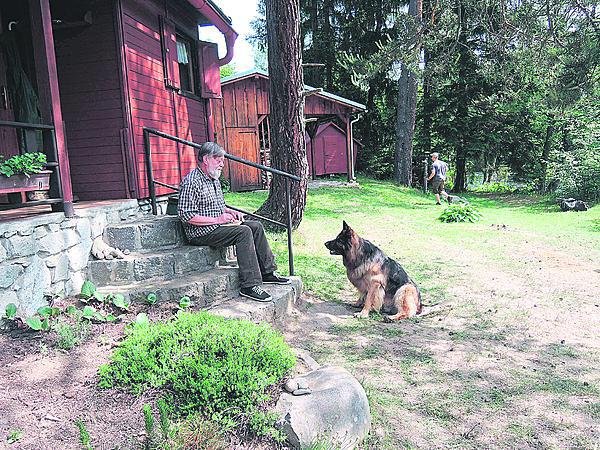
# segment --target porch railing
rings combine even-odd
[[[50,185],[49,198],[40,200],[30,201],[6,205],[0,205],[0,210],[4,210],[41,205],[52,205],[53,210],[60,211],[64,210],[64,203],[61,178],[59,166],[55,130],[54,126],[50,125],[8,121],[0,121],[0,127],[6,127],[24,130],[34,130],[41,131],[44,138],[43,142],[50,142],[50,148],[44,148],[42,153],[46,153],[47,162],[44,166],[46,169],[54,171],[50,178]],[[49,140],[45,135],[49,133]]]
[[[286,203],[286,223],[284,223],[253,213],[234,207],[227,205],[227,207],[245,214],[249,216],[261,219],[278,226],[286,228],[287,232],[288,261],[289,267],[289,274],[294,275],[292,236],[291,202],[290,187],[290,180],[301,181],[301,178],[292,174],[286,172],[249,161],[226,153],[224,157],[229,160],[277,175],[282,176],[285,181]],[[147,177],[153,215],[157,215],[157,211],[156,192],[155,185],[166,187],[175,191],[179,191],[178,187],[161,182],[154,179],[152,163],[152,158],[150,136],[153,135],[199,149],[202,145],[150,128],[143,128],[144,147],[146,159]]]

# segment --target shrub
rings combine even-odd
[[[213,450],[224,450],[228,448],[224,438],[224,434],[220,426],[214,422],[206,419],[200,415],[196,414],[191,416],[181,424],[177,431],[175,439],[175,448],[183,450],[196,450],[200,449]]]
[[[65,320],[59,320],[53,328],[57,335],[56,346],[61,349],[66,350],[70,350],[77,345],[86,340],[90,333],[91,329],[90,321],[84,320],[79,315],[74,318],[72,323],[70,323]]]
[[[279,381],[295,363],[295,358],[280,334],[266,325],[256,325],[244,320],[229,320],[203,312],[191,313],[180,311],[175,319],[169,322],[130,326],[127,337],[113,355],[110,363],[99,367],[100,386],[106,388],[114,386],[127,387],[136,394],[150,387],[164,389],[170,404],[175,405],[177,413],[185,416],[201,410],[206,417],[217,419],[222,425],[246,422],[256,411],[257,406],[268,399],[266,389]]]
[[[481,218],[481,214],[474,205],[468,204],[456,203],[448,206],[442,213],[439,218],[442,222],[476,222]]]
[[[507,194],[511,194],[516,192],[517,188],[505,182],[500,182],[496,182],[484,183],[477,187],[472,190],[476,192],[486,193]]]

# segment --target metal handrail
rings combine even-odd
[[[289,271],[290,275],[294,275],[294,271],[292,239],[291,199],[289,179],[300,182],[302,178],[286,172],[249,161],[226,153],[224,157],[230,160],[284,177],[285,181],[286,199],[286,224],[254,213],[227,205],[228,208],[241,212],[252,217],[258,218],[287,229],[288,259]],[[159,181],[155,180],[153,174],[150,135],[153,135],[173,141],[199,149],[202,145],[150,128],[144,127],[143,132],[144,148],[146,159],[147,177],[153,215],[157,215],[157,206],[155,185],[156,184],[179,192],[179,188]]]
[[[20,204],[14,204],[7,207],[5,206],[0,207],[0,210],[11,209],[41,205],[52,205],[53,209],[56,210],[54,206],[58,204],[62,211],[64,211],[64,199],[58,157],[58,152],[56,140],[55,127],[52,125],[10,121],[0,121],[0,127],[7,127],[19,129],[39,130],[43,133],[46,132],[50,133],[50,144],[51,142],[50,155],[53,160],[46,163],[44,167],[52,170],[53,168],[56,182],[55,186],[50,185],[50,192],[54,191],[58,197],[53,197],[43,200],[24,202]]]

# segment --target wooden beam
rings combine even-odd
[[[73,196],[68,155],[61,106],[52,26],[49,0],[29,0],[29,7],[31,19],[32,38],[36,77],[42,120],[46,123],[54,125],[59,167],[63,198],[63,211],[68,218],[74,216],[73,205]],[[44,147],[52,144],[45,141]]]
[[[347,178],[348,182],[352,182],[354,177],[353,168],[353,153],[352,155],[353,149],[352,143],[351,120],[351,116],[347,115],[344,120],[346,125],[346,146],[347,154],[346,152],[347,160]]]

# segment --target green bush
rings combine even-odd
[[[295,364],[295,357],[279,333],[266,325],[256,325],[244,320],[229,320],[203,312],[191,313],[180,311],[174,320],[167,322],[130,326],[127,337],[111,357],[111,362],[99,367],[100,386],[106,388],[117,386],[128,387],[133,393],[140,393],[147,388],[162,388],[178,414],[185,416],[201,410],[206,417],[216,419],[223,424],[232,424],[249,419],[256,411],[257,406],[268,399],[266,392],[268,387],[280,381]]]
[[[505,182],[500,182],[496,182],[484,183],[477,187],[472,190],[476,192],[486,193],[509,194],[517,192],[517,188]]]
[[[481,218],[481,214],[476,207],[470,204],[456,203],[448,206],[442,213],[439,218],[442,222],[476,222]]]

